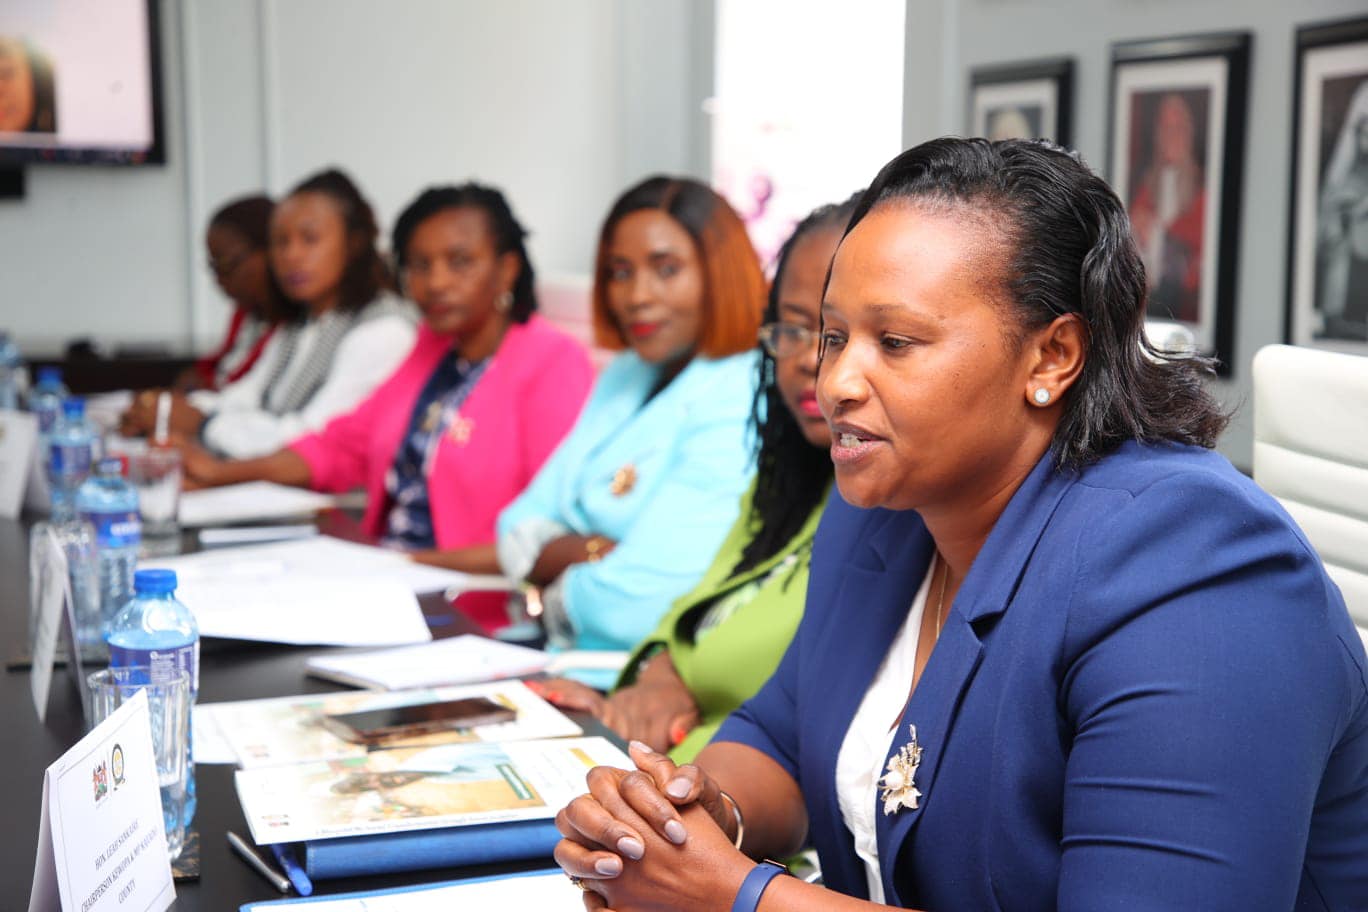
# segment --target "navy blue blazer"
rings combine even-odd
[[[877,814],[881,869],[888,903],[928,910],[1368,910],[1368,682],[1363,645],[1310,544],[1277,503],[1215,453],[1189,447],[1127,445],[1078,474],[1060,474],[1046,456],[1014,495],[965,578],[892,744],[896,751],[914,723],[925,752],[915,783],[923,794],[919,809]],[[772,680],[722,725],[716,740],[744,742],[772,756],[801,786],[828,887],[865,898],[865,879],[833,791],[836,757],[847,727],[913,600],[934,546],[917,513],[853,509],[833,494],[816,537],[805,618]]]

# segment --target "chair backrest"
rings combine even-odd
[[[537,283],[538,309],[542,317],[566,331],[589,347],[596,369],[600,370],[616,353],[595,346],[590,300],[593,280],[587,276],[563,274],[540,276]]]
[[[1281,345],[1270,345],[1257,352],[1253,362],[1254,418],[1254,480],[1283,504],[1319,553],[1331,578],[1337,583],[1362,636],[1368,644],[1368,357]]]

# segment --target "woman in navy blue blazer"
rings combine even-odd
[[[817,397],[832,428],[837,488],[816,539],[805,619],[773,679],[729,720],[693,766],[680,767],[634,743],[635,772],[595,769],[588,794],[561,811],[557,860],[584,890],[587,909],[854,909],[871,901],[916,909],[1336,910],[1368,908],[1368,679],[1363,646],[1310,544],[1274,501],[1210,450],[1226,419],[1202,385],[1209,363],[1157,355],[1142,338],[1146,280],[1118,197],[1072,155],[1043,143],[940,139],[907,151],[883,169],[857,208],[830,270]],[[819,850],[825,891],[751,859],[783,856],[807,841]]]

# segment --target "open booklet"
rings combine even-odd
[[[236,786],[249,828],[257,844],[324,841],[335,838],[532,821],[549,823],[560,808],[585,791],[585,774],[597,764],[632,769],[628,756],[604,738],[592,737],[492,743],[478,742],[371,752],[362,757],[237,771]]]
[[[482,684],[391,692],[345,692],[196,705],[195,724],[215,729],[243,769],[305,762],[364,758],[368,748],[343,740],[322,726],[321,716],[482,696],[515,710],[518,717],[513,721],[434,733],[385,744],[385,749],[425,747],[448,743],[507,741],[574,736],[582,733],[581,727],[518,681],[501,681]]]

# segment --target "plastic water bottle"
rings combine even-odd
[[[134,576],[141,539],[141,523],[136,489],[123,477],[123,462],[117,458],[104,458],[97,463],[94,472],[80,487],[76,496],[76,505],[81,518],[89,522],[95,529],[97,548],[100,612],[106,627],[134,595]]]
[[[29,401],[29,409],[37,418],[40,434],[49,435],[62,413],[62,403],[69,394],[62,381],[62,372],[60,368],[47,367],[39,370],[36,383],[30,392]]]
[[[74,518],[76,513],[75,498],[76,492],[89,475],[94,454],[95,438],[85,418],[84,400],[77,397],[70,397],[62,401],[62,415],[48,435],[46,468],[51,494],[53,522],[62,522]]]
[[[174,596],[178,578],[174,571],[162,569],[137,570],[134,579],[135,596],[127,603],[113,620],[108,637],[111,667],[149,666],[153,682],[165,680],[178,670],[186,672],[191,681],[191,707],[198,695],[199,637],[197,624],[190,610]],[[187,828],[194,815],[196,802],[192,746],[187,734],[187,771],[186,792],[181,798],[183,805],[179,810]]]
[[[17,347],[13,342],[8,331],[0,330],[0,410],[18,410],[23,383],[23,371],[22,358]]]

